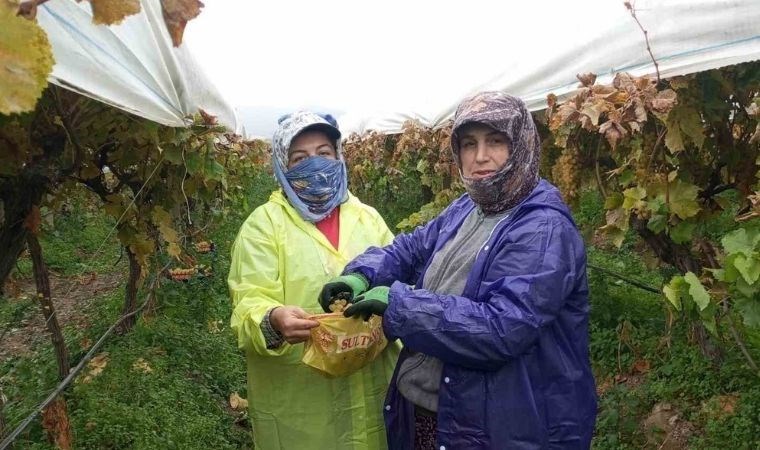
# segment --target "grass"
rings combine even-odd
[[[246,398],[245,362],[227,325],[231,311],[226,286],[230,244],[244,217],[270,193],[263,174],[260,184],[250,191],[252,206],[239,206],[210,237],[216,244],[216,254],[198,255],[198,262],[213,267],[214,277],[196,278],[186,283],[166,280],[158,293],[158,310],[139,321],[132,331],[122,336],[112,335],[97,355],[108,355],[103,371],[88,382],[82,381],[91,369],[85,368],[84,375],[67,390],[66,396],[76,448],[86,449],[123,448],[146,449],[235,449],[251,447],[250,428],[246,413],[230,410],[228,398],[234,392]],[[4,413],[9,430],[14,427],[57,385],[55,361],[48,340],[31,354],[0,362],[0,386],[9,400]],[[73,260],[86,261],[111,228],[108,221],[72,215],[56,223],[56,232],[43,241],[46,259],[54,267],[69,267],[63,274],[78,275],[78,270],[70,268]],[[94,298],[87,310],[90,326],[83,330],[67,327],[64,331],[73,365],[82,358],[92,344],[119,317],[123,300],[123,285],[115,290]],[[30,300],[0,303],[0,331],[7,325],[17,324],[24,315],[38,313]],[[17,441],[18,448],[50,449],[38,418]],[[113,270],[113,262],[118,256],[118,243],[109,241],[110,249],[83,270]]]
[[[44,258],[49,270],[53,273],[63,276],[79,275],[92,272],[101,273],[112,271],[115,265],[120,259],[120,251],[116,234],[112,230],[115,221],[93,206],[100,203],[91,192],[79,189],[69,198],[70,204],[64,211],[56,216],[54,222],[47,222],[43,220],[40,240]],[[17,274],[23,277],[32,275],[32,265],[29,256],[25,255],[17,262]]]

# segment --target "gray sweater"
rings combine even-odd
[[[509,215],[509,211],[492,216],[485,216],[477,207],[467,217],[454,237],[438,252],[433,256],[432,261],[423,278],[422,288],[438,294],[462,295],[470,271],[479,252],[485,244],[498,223]],[[416,405],[431,412],[436,412],[438,407],[438,393],[442,374],[443,364],[439,359],[414,351],[400,366],[397,379],[397,386],[401,394]]]

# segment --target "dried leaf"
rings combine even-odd
[[[618,141],[628,133],[619,123],[609,120],[600,126],[599,133],[604,135],[613,150],[615,149]]]
[[[242,398],[236,393],[238,392],[233,392],[229,398],[229,402],[232,409],[240,411],[248,409],[248,403],[247,399]]]
[[[161,0],[162,9],[164,20],[175,47],[179,46],[182,42],[183,33],[187,22],[198,16],[204,4],[198,0]]]
[[[208,331],[212,334],[217,334],[223,331],[224,329],[224,325],[223,327],[224,322],[223,320],[219,320],[211,319],[207,324]]]
[[[558,100],[556,95],[552,93],[551,93],[547,95],[547,104],[549,108],[553,108],[557,104]]]
[[[140,371],[144,373],[151,373],[154,371],[153,370],[150,366],[147,361],[142,358],[138,358],[132,365],[132,369],[136,371]]]
[[[667,89],[660,92],[658,92],[654,99],[651,100],[651,109],[656,112],[661,113],[667,113],[676,105],[677,101],[677,96],[676,92],[671,89]]]
[[[218,123],[217,116],[212,115],[208,113],[202,109],[199,108],[199,112],[202,118],[205,125],[217,125]]]
[[[739,399],[737,395],[732,395],[722,395],[718,396],[718,401],[720,408],[722,412],[728,415],[733,415],[734,413]]]
[[[577,109],[570,103],[565,104],[560,106],[557,112],[557,116],[559,119],[562,125],[577,119],[580,115]]]
[[[624,90],[629,93],[631,90],[635,90],[633,80],[630,74],[624,72],[620,72],[615,75],[612,83],[613,87],[619,90]]]
[[[605,108],[604,101],[596,101],[598,102],[589,103],[587,102],[581,110],[580,112],[588,117],[594,126],[598,126],[600,117]]]
[[[604,98],[607,101],[615,105],[620,105],[625,103],[629,99],[629,95],[624,91],[620,91],[613,88],[613,91],[605,95]]]
[[[32,1],[28,1],[20,3],[18,10],[17,15],[23,17],[28,20],[35,20],[37,12],[37,2],[33,0]]]
[[[140,0],[90,0],[93,14],[93,23],[109,25],[121,23],[127,16],[138,14],[141,10]]]
[[[634,114],[636,122],[641,123],[646,122],[647,118],[647,114],[644,103],[640,99],[636,99],[633,104],[634,104]]]
[[[596,74],[592,73],[587,73],[583,74],[577,74],[576,77],[581,83],[582,87],[591,87],[595,82],[597,77]]]
[[[645,359],[639,359],[634,362],[633,366],[633,370],[641,374],[644,374],[649,372],[651,366],[649,361]]]
[[[19,113],[33,110],[47,83],[47,79],[52,70],[54,62],[51,48],[46,33],[37,23],[16,15],[18,8],[7,2],[1,0],[0,5],[0,78],[0,114],[7,114]]]
[[[109,352],[102,352],[91,359],[88,363],[88,367],[89,371],[81,380],[82,383],[88,383],[101,374],[107,365],[109,361]]]

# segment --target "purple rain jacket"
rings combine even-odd
[[[410,349],[437,357],[444,363],[439,395],[437,448],[444,450],[487,449],[589,449],[596,417],[595,385],[590,365],[588,341],[589,306],[584,243],[556,187],[542,179],[529,196],[498,224],[477,255],[462,296],[440,295],[419,288],[433,254],[452,238],[475,205],[466,193],[434,219],[408,234],[398,235],[390,246],[371,248],[348,264],[343,273],[360,272],[369,279],[371,286],[391,285],[383,326],[388,339],[401,339],[404,347],[387,395],[384,414],[390,450],[412,450],[414,438],[414,406],[397,391],[395,382],[399,365]]]

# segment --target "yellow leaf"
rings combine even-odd
[[[170,242],[167,249],[167,252],[169,256],[177,258],[181,255],[182,252],[180,246],[175,242]]]
[[[93,23],[106,25],[117,24],[123,21],[125,17],[139,13],[141,9],[139,0],[90,0],[93,14]]]
[[[646,204],[642,201],[646,196],[646,189],[640,186],[636,186],[625,190],[623,193],[624,201],[623,199],[622,207],[626,212],[632,209],[642,209]]]
[[[16,10],[12,2],[0,1],[0,114],[10,114],[24,112],[33,110],[47,84],[47,79],[52,70],[54,62],[51,48],[45,32],[36,22],[25,19],[16,15]]]
[[[173,229],[171,217],[161,206],[155,206],[152,211],[152,218],[153,222],[158,228],[164,240],[170,243],[176,243],[179,239],[178,233]]]
[[[154,243],[145,233],[140,233],[133,236],[130,246],[130,250],[134,253],[142,265],[146,265],[147,259],[155,250]]]
[[[88,383],[92,381],[96,377],[100,375],[106,367],[109,361],[109,352],[102,352],[91,359],[88,363],[88,372],[81,380],[82,383]]]

